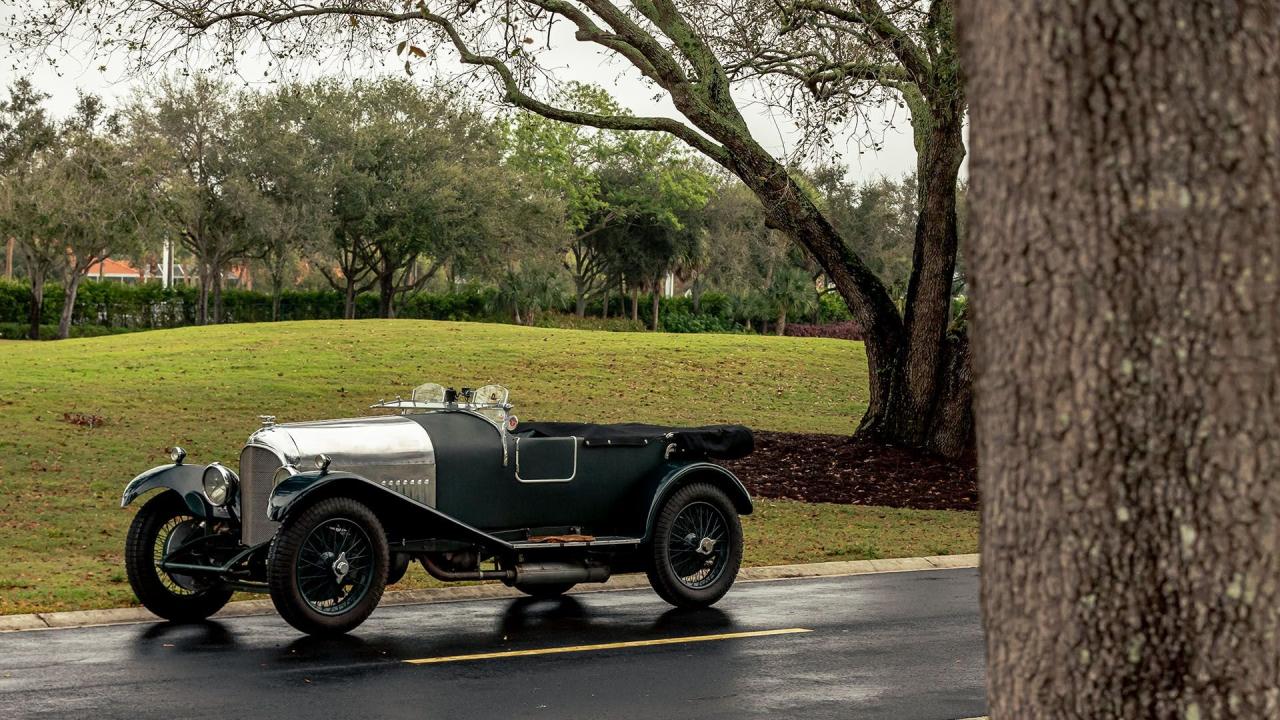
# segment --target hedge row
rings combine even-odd
[[[79,287],[71,325],[137,329],[176,327],[195,324],[199,292],[192,286],[162,287],[158,282],[129,285],[116,282],[86,281]],[[459,320],[491,319],[494,291],[486,289],[444,294],[417,294],[404,299],[397,308],[397,316],[418,319]],[[344,307],[343,294],[332,290],[286,290],[280,297],[280,320],[341,319]],[[223,291],[223,322],[262,322],[272,320],[272,299],[270,293],[230,289]],[[29,323],[30,290],[27,284],[0,281],[0,323]],[[63,308],[64,295],[58,286],[47,286],[41,323],[57,325]],[[372,294],[361,294],[356,300],[356,316],[360,318],[377,317],[378,297]]]
[[[194,286],[163,287],[158,283],[128,285],[116,282],[85,281],[79,289],[72,317],[73,337],[114,331],[178,327],[195,324],[198,294]],[[690,297],[660,298],[660,318],[663,331],[686,333],[725,333],[744,332],[774,318],[759,317],[752,303],[719,292],[703,293],[696,314]],[[400,300],[396,313],[399,318],[465,321],[510,321],[508,313],[498,305],[497,291],[489,287],[450,293],[417,293]],[[566,297],[536,316],[538,325],[643,331],[650,324],[652,303],[648,296],[640,296],[638,322],[630,319],[630,299],[615,296],[610,300],[609,319],[601,319],[604,308],[599,299],[587,305],[588,318],[572,317],[573,297]],[[344,305],[343,294],[333,290],[288,290],[281,294],[279,320],[341,319]],[[5,337],[23,337],[29,320],[30,290],[25,283],[0,281],[0,323]],[[272,299],[269,293],[232,289],[223,291],[223,322],[262,322],[272,320]],[[65,297],[57,286],[47,286],[41,325],[57,326]],[[848,320],[848,312],[839,300],[825,295],[820,311],[823,320]],[[378,317],[378,296],[364,293],[356,300],[356,318]]]

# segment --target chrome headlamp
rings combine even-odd
[[[272,481],[273,486],[278,485],[282,482],[288,479],[294,475],[298,474],[298,470],[294,466],[286,464],[275,471]]]
[[[230,470],[218,463],[213,463],[205,469],[202,479],[204,494],[211,504],[217,507],[224,506],[230,499],[234,491],[235,479]]]
[[[172,462],[177,465],[181,465],[187,454],[185,450],[179,446],[175,446],[170,449],[169,456]]]

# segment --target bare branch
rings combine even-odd
[[[820,0],[797,0],[796,7],[824,14],[841,21],[865,26],[886,42],[906,70],[916,82],[926,82],[932,70],[930,63],[926,54],[907,33],[897,27],[876,0],[850,0],[858,9],[842,8]]]

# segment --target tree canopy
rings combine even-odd
[[[398,50],[410,72],[418,62],[439,62],[444,48],[508,103],[553,120],[610,130],[653,131],[671,134],[738,177],[762,202],[768,223],[806,249],[865,329],[872,388],[860,432],[889,441],[956,454],[971,443],[966,340],[948,335],[953,274],[957,252],[956,183],[964,151],[962,132],[966,101],[955,50],[952,0],[893,2],[886,0],[789,0],[777,3],[699,2],[676,0],[491,0],[458,3],[364,2],[286,3],[265,0],[83,3],[77,0],[39,1],[6,35],[17,47],[47,49],[71,37],[85,39],[107,52],[123,50],[143,66],[194,49],[209,51],[230,64],[244,52],[263,50],[279,61],[316,60],[328,55]],[[785,162],[768,152],[751,132],[734,93],[764,86],[775,109],[786,111],[815,139],[826,138],[832,126],[868,120],[868,109],[890,98],[909,108],[918,156],[918,208],[912,267],[901,312],[864,257],[846,243]],[[636,115],[558,105],[554,69],[542,62],[551,41],[570,37],[595,48],[629,68],[674,107],[675,115]]]

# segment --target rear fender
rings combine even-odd
[[[229,514],[225,508],[213,508],[204,497],[202,479],[206,465],[183,465],[171,464],[156,467],[140,474],[127,484],[122,495],[121,507],[126,507],[140,496],[156,489],[166,489],[175,491],[182,497],[186,505],[196,516],[204,518],[228,518]]]
[[[452,517],[434,508],[400,494],[370,479],[349,472],[308,472],[295,475],[278,484],[273,490],[268,503],[268,517],[275,521],[282,521],[290,514],[328,497],[353,497],[371,506],[389,532],[405,536],[430,528],[437,537],[431,539],[459,540],[481,545],[495,551],[508,551],[512,549],[509,543]]]
[[[650,541],[658,515],[664,503],[679,488],[694,482],[704,482],[717,487],[724,491],[740,515],[750,515],[753,511],[753,505],[749,494],[739,479],[728,470],[713,463],[701,462],[675,466],[665,465],[666,474],[659,482],[648,512],[644,539],[646,543]]]

